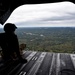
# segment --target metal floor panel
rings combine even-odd
[[[25,64],[19,63],[16,61],[17,62],[12,62],[6,66],[3,65],[3,62],[2,64],[0,60],[0,75],[75,75],[75,54],[61,53],[57,53],[43,52],[26,51],[25,53],[24,51],[23,58],[25,58],[29,61]]]

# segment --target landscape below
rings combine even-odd
[[[19,44],[26,44],[26,46],[25,50],[30,51],[28,50],[32,51],[35,51],[48,52],[63,53],[74,53],[75,51],[75,28],[73,27],[36,27],[26,28],[22,27],[24,28],[19,28],[16,30],[16,34],[17,34],[19,40]],[[1,28],[0,31],[1,32],[3,32]]]

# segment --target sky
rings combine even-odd
[[[19,7],[15,9],[9,18],[6,22],[6,23],[10,22],[16,24],[17,27],[75,27],[75,4],[74,4],[70,2],[59,2],[57,3],[52,3],[38,4],[32,4],[19,6]]]

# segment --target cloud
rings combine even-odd
[[[75,16],[69,16],[71,15],[67,16],[60,16],[56,17],[58,16],[52,17],[48,18],[50,17],[42,19],[42,21],[64,21],[69,20],[67,21],[71,20],[75,20]]]
[[[28,5],[24,5],[19,7],[16,9],[15,10],[7,21],[7,22],[11,22],[17,24],[17,26],[27,26],[25,27],[29,26],[27,27],[32,26],[51,26],[52,24],[56,26],[62,25],[60,26],[66,26],[66,24],[69,26],[74,26],[75,22],[74,24],[75,18],[75,5],[73,3],[69,2],[58,2],[60,3],[55,3],[41,4]]]

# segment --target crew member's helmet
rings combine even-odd
[[[4,31],[7,32],[12,32],[16,30],[14,29],[17,29],[16,25],[11,23],[6,23],[4,27]]]

